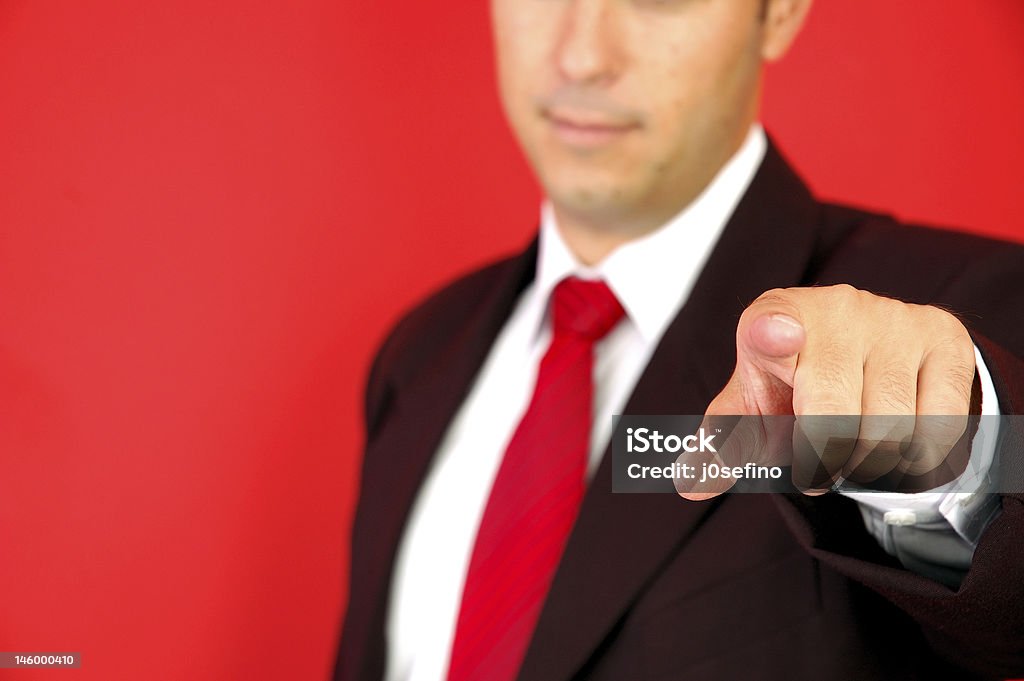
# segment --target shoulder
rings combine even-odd
[[[918,302],[928,302],[961,281],[974,277],[985,278],[1012,276],[1024,281],[1024,245],[965,233],[954,229],[901,222],[891,216],[842,205],[824,203],[820,205],[818,241],[809,271],[809,278],[825,283],[854,278],[860,287]]]
[[[965,233],[949,229],[902,223],[889,216],[831,204],[821,204],[819,242],[804,281],[811,286],[847,283],[877,294],[913,303],[939,306],[955,314],[974,336],[988,338],[1016,357],[1024,357],[1024,326],[1020,312],[1020,292],[1024,290],[1024,245]]]
[[[753,223],[770,224],[781,219],[797,223],[789,232],[798,235],[807,230],[813,245],[805,275],[806,284],[862,281],[861,288],[876,289],[881,286],[898,290],[906,287],[911,278],[918,283],[904,295],[935,293],[948,278],[964,272],[981,270],[989,261],[998,269],[1006,269],[1006,265],[1016,265],[1017,274],[1024,274],[1024,245],[970,234],[952,227],[941,227],[907,223],[887,214],[820,200],[810,190],[770,137],[768,151],[747,197],[752,203]]]
[[[388,334],[378,354],[378,359],[387,363],[416,360],[409,353],[427,353],[439,343],[444,343],[448,337],[478,312],[481,306],[488,304],[496,286],[505,281],[521,255],[502,259],[464,274],[430,294],[404,313]]]
[[[532,248],[524,253],[498,260],[463,275],[432,293],[404,313],[394,325],[381,344],[372,363],[366,385],[366,413],[370,421],[390,387],[411,379],[428,367],[436,365],[466,331],[471,321],[485,315],[505,299],[514,299],[523,278],[531,276],[534,253]]]

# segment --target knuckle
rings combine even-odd
[[[747,309],[756,305],[775,304],[782,304],[789,305],[793,303],[793,294],[791,290],[783,288],[773,288],[759,295]]]
[[[817,361],[812,369],[799,378],[798,390],[794,393],[794,408],[801,413],[817,413],[831,415],[854,413],[859,412],[860,398],[860,391],[855,382],[855,375],[838,356],[826,354]]]
[[[969,364],[962,362],[956,362],[950,365],[946,373],[949,388],[956,400],[961,406],[965,405],[969,405],[971,397],[975,372],[973,361]]]
[[[975,355],[973,342],[967,332],[943,335],[934,342],[930,355],[941,360],[941,367],[945,375],[951,380],[969,383],[973,381],[975,370]]]
[[[930,415],[925,417],[925,424],[921,429],[922,439],[925,444],[941,448],[943,452],[947,451],[958,441],[965,431],[968,424],[967,416],[941,415]]]
[[[876,296],[875,299],[879,304],[884,314],[895,316],[902,322],[911,320],[914,312],[914,306],[893,298],[881,297]]]
[[[934,415],[965,414],[969,408],[974,384],[975,369],[972,357],[970,362],[952,360],[944,364],[941,368],[941,379],[936,383],[935,393],[929,396],[929,402],[939,413]]]
[[[973,342],[968,339],[967,341],[956,341],[954,351],[956,368],[962,372],[968,374],[972,379],[976,368],[976,360]]]
[[[823,392],[809,392],[794,396],[793,405],[794,413],[799,416],[830,416],[849,415],[851,411],[849,404],[834,394]]]
[[[817,357],[811,370],[818,382],[846,390],[852,389],[855,376],[855,365],[851,358],[850,348],[838,338],[833,337],[825,340],[820,349]]]
[[[827,287],[833,291],[845,295],[852,295],[860,292],[860,290],[848,283],[840,283]]]
[[[841,303],[848,304],[852,304],[860,301],[866,296],[871,295],[866,292],[862,291],[847,283],[842,283],[828,287],[828,292],[833,296],[837,297]]]
[[[917,374],[901,366],[891,366],[886,368],[878,379],[878,384],[870,387],[876,403],[872,410],[877,409],[885,413],[914,413],[917,397]]]
[[[943,338],[956,339],[963,344],[970,345],[973,349],[973,344],[970,339],[970,336],[961,321],[954,314],[943,308],[929,305],[930,306],[920,306],[928,316],[929,320],[934,327],[936,332]]]

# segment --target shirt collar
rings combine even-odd
[[[752,180],[765,155],[767,144],[763,128],[756,123],[751,128],[742,146],[698,197],[667,223],[653,232],[619,246],[601,262],[591,267],[582,264],[569,249],[559,231],[551,205],[546,201],[542,204],[537,273],[533,294],[537,316],[534,339],[538,338],[544,323],[548,300],[556,284],[566,277],[575,276],[586,279],[604,279],[647,344],[657,342],[688,296],[697,278],[733,211]]]

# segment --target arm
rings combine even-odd
[[[737,329],[737,367],[730,382],[709,407],[708,414],[840,414],[885,413],[903,403],[904,414],[968,414],[973,375],[975,342],[991,372],[1002,413],[1017,413],[1024,388],[1024,362],[977,334],[973,338],[956,318],[935,308],[908,305],[844,287],[771,291],[748,308]],[[797,539],[815,558],[886,597],[914,618],[938,653],[961,667],[990,675],[1024,674],[1024,515],[1024,497],[1018,493],[999,496],[999,514],[982,533],[963,581],[955,588],[907,570],[864,558],[856,541],[851,541],[849,518],[857,511],[855,502],[839,494],[822,494],[826,489],[808,489],[808,494],[779,497],[779,508]],[[1005,427],[999,440],[1000,475],[1019,475],[1024,434]],[[847,478],[854,452],[845,451],[837,469]],[[896,462],[911,469],[920,459]],[[774,324],[784,314],[783,327]],[[886,370],[873,371],[872,362]],[[903,375],[903,384],[891,378]]]

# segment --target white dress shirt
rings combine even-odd
[[[447,430],[430,471],[416,499],[398,551],[391,587],[386,633],[388,642],[387,681],[442,681],[446,676],[465,576],[471,558],[476,532],[505,449],[531,399],[539,364],[552,335],[547,303],[556,284],[567,276],[604,279],[627,313],[614,329],[595,346],[593,419],[588,473],[593,474],[609,441],[613,415],[620,413],[665,330],[682,307],[724,227],[762,162],[767,144],[762,127],[754,125],[740,149],[696,200],[659,230],[621,246],[593,268],[580,264],[561,237],[549,204],[542,205],[536,278],[524,291],[490,351],[469,394]],[[905,528],[910,513],[917,513],[931,531],[951,535],[973,547],[980,533],[971,522],[970,503],[944,502],[951,494],[892,495],[861,501],[866,524],[883,546],[895,553],[890,524],[876,520],[895,507]],[[985,396],[995,395],[988,375],[980,363]],[[958,526],[970,529],[968,536],[953,532]],[[945,517],[956,520],[951,528]]]

